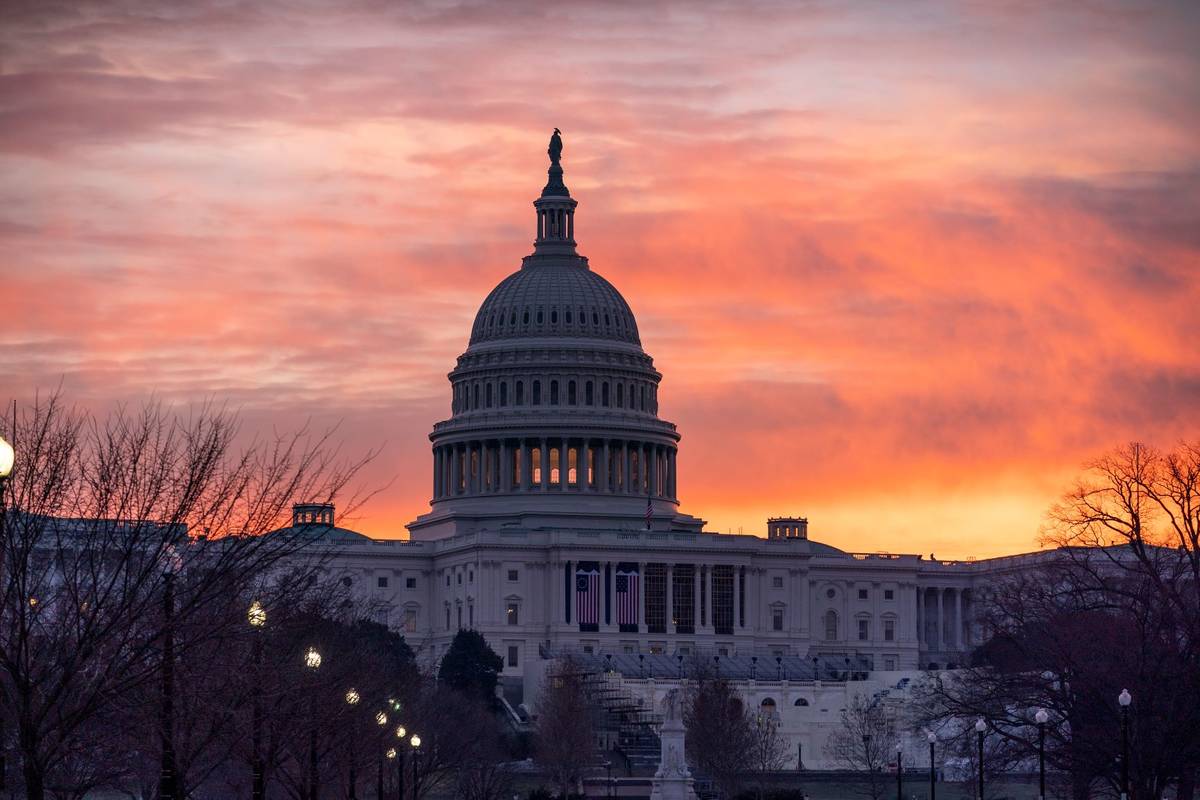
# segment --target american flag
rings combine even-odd
[[[652,512],[651,496],[647,496],[647,500],[645,512],[645,517],[646,529],[650,530],[651,526]]]
[[[600,574],[594,566],[587,569],[580,568],[576,573],[576,599],[578,622],[582,624],[599,624],[600,610]]]
[[[618,570],[615,577],[615,589],[618,625],[636,625],[638,621],[639,595],[639,574],[635,571],[628,571]]]

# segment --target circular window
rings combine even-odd
[[[827,598],[832,599],[836,597],[836,592],[833,588],[829,588],[826,593]]]

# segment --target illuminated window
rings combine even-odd
[[[633,449],[630,453],[630,482],[631,486],[640,488],[639,475],[639,452]]]
[[[405,609],[403,627],[404,631],[408,633],[415,633],[417,628],[417,609]]]
[[[532,478],[533,485],[540,485],[542,478],[542,466],[541,449],[538,447],[531,448]]]
[[[550,467],[549,480],[552,485],[559,485],[561,481],[560,470],[560,460],[561,448],[555,447],[549,449],[550,463]]]
[[[506,604],[506,622],[508,625],[515,626],[519,624],[519,604],[515,602],[510,602]]]
[[[578,476],[578,449],[573,447],[568,449],[568,482],[569,486],[575,487],[579,485]]]
[[[587,483],[590,488],[596,488],[595,461],[595,452],[594,448],[589,448],[587,451],[587,463],[586,467],[587,471]]]

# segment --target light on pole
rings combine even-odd
[[[1045,788],[1045,726],[1049,719],[1049,715],[1044,708],[1040,708],[1035,714],[1035,718],[1038,728],[1039,783],[1039,800],[1045,800],[1046,791]]]
[[[404,800],[405,788],[405,750],[403,744],[407,731],[403,725],[399,725],[396,729],[395,733],[400,742],[398,749],[397,790],[396,796],[397,800]]]
[[[984,794],[984,739],[986,728],[986,722],[981,716],[975,723],[974,728],[977,733],[978,743],[978,782],[979,792],[978,796],[979,800],[983,800]]]
[[[381,745],[377,781],[377,800],[381,800],[384,796],[384,753]],[[385,712],[379,711],[375,716],[375,721],[381,729],[388,724],[388,717]]]
[[[929,800],[935,800],[936,784],[935,747],[937,739],[936,734],[932,731],[928,731],[926,736],[929,747],[929,777],[930,787]]]
[[[359,692],[351,687],[345,694],[345,701],[351,710],[349,722],[349,747],[350,751],[349,776],[349,800],[357,800],[357,766],[356,727],[353,712],[354,707],[358,705],[361,699]]]
[[[420,753],[421,738],[417,734],[413,734],[408,741],[413,749],[412,766],[412,800],[419,800],[419,792],[418,757]]]
[[[902,745],[897,743],[896,750],[896,764],[897,786],[897,800],[903,800],[903,792],[902,785],[903,777],[902,754]]]
[[[7,542],[5,488],[15,462],[15,449],[0,435],[0,546]],[[0,716],[0,791],[6,788],[6,759],[4,747],[6,737],[3,725],[3,718]],[[14,409],[13,426],[16,422]],[[4,554],[0,552],[0,559]]]
[[[1127,689],[1123,689],[1118,697],[1121,715],[1122,750],[1121,767],[1121,800],[1128,800],[1129,794],[1129,750],[1128,717],[1129,707],[1133,698]]]
[[[310,689],[309,776],[309,800],[318,800],[318,770],[317,741],[315,697],[316,697],[315,676],[322,662],[322,656],[315,647],[309,647],[304,656],[304,664],[310,671],[313,677],[314,686]]]
[[[254,668],[252,702],[252,800],[265,800],[265,780],[261,752],[262,728],[262,710],[260,677],[263,652],[262,631],[267,621],[267,613],[259,601],[254,600],[247,611],[247,621],[254,631],[253,654]]]

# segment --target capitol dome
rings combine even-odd
[[[608,281],[587,267],[586,260],[581,258],[582,264],[563,263],[524,267],[501,281],[482,303],[473,323],[470,344],[528,336],[559,336],[610,339],[640,346],[636,321],[628,303]]]
[[[483,530],[518,526],[530,529],[563,526],[621,529],[702,530],[703,521],[677,511],[676,454],[679,435],[674,424],[658,418],[659,373],[642,347],[635,316],[623,296],[576,251],[574,216],[577,204],[563,182],[558,133],[551,140],[548,182],[535,202],[536,234],[533,253],[524,257],[520,269],[501,280],[483,301],[475,317],[466,349],[448,376],[451,386],[451,417],[435,424],[431,437],[434,461],[432,509],[408,526],[413,538],[435,539]]]

